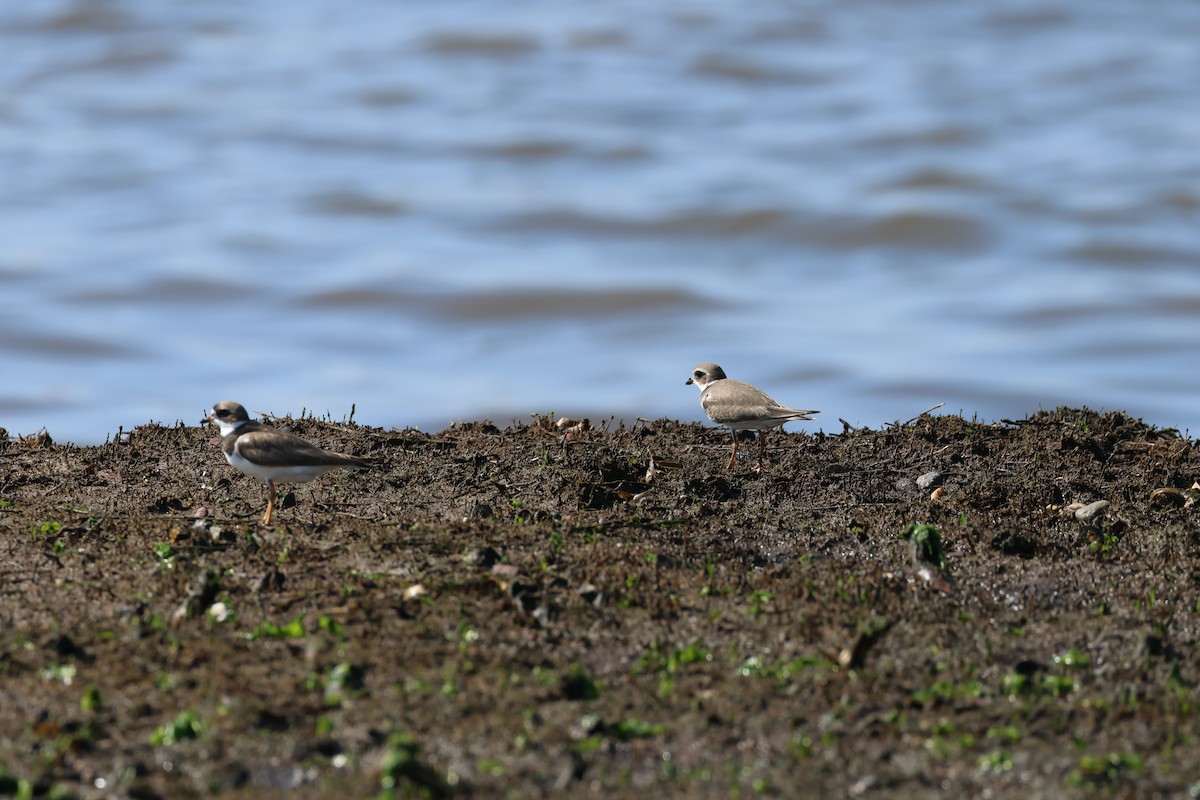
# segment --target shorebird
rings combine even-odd
[[[370,462],[357,457],[325,450],[297,436],[251,420],[245,408],[234,401],[223,401],[214,405],[204,421],[215,423],[221,431],[220,446],[227,462],[242,472],[265,480],[270,494],[262,524],[270,526],[276,498],[275,483],[306,482],[336,468],[365,468],[370,466]]]
[[[733,449],[727,466],[729,470],[734,466],[738,447],[738,432],[744,430],[759,430],[760,460],[765,459],[765,435],[767,430],[793,420],[809,420],[816,410],[798,410],[785,407],[751,384],[727,378],[722,368],[715,363],[707,362],[695,367],[685,384],[695,384],[700,389],[700,402],[707,415],[713,422],[730,429],[733,439]]]

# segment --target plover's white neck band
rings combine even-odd
[[[233,422],[229,422],[218,419],[216,421],[222,436],[225,436],[237,430],[248,422],[248,420],[240,420]]]

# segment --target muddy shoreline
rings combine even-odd
[[[324,446],[373,459],[370,472],[332,474],[284,492],[273,528],[260,527],[266,487],[226,465],[206,428],[146,425],[99,447],[73,447],[30,438],[0,444],[0,795],[107,797],[555,796],[560,795],[953,797],[1184,796],[1200,790],[1200,724],[1195,707],[1200,668],[1200,528],[1189,490],[1200,474],[1195,443],[1120,414],[1060,408],[1003,424],[940,415],[843,435],[773,434],[760,470],[754,445],[727,471],[728,434],[710,427],[668,421],[572,429],[540,416],[528,424],[469,423],[431,435],[310,419],[274,421]],[[917,559],[902,532],[917,523],[937,528],[948,569]]]

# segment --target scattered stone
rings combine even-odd
[[[229,610],[227,606],[224,602],[216,602],[208,610],[209,616],[216,622],[221,623],[227,621],[229,614]]]
[[[602,605],[604,594],[600,589],[590,582],[585,582],[578,587],[577,592],[585,601],[596,607],[600,607]]]
[[[866,775],[858,780],[850,786],[847,792],[850,797],[858,797],[866,795],[878,782],[877,776],[873,775]]]
[[[174,622],[196,617],[210,609],[214,602],[221,587],[219,576],[213,570],[206,570],[196,577],[188,595],[171,617]]]
[[[486,569],[491,567],[501,561],[502,557],[498,551],[488,545],[481,548],[473,549],[464,554],[463,559],[465,563],[475,565]]]
[[[1094,521],[1105,514],[1112,504],[1106,500],[1099,500],[1077,509],[1074,513],[1074,517],[1079,521],[1086,524]]]
[[[492,566],[491,570],[492,574],[501,577],[514,577],[520,573],[519,567],[515,565],[504,563],[497,563]]]
[[[537,606],[531,613],[535,620],[543,627],[547,627],[553,622],[555,615],[554,607],[544,603]]]
[[[919,476],[916,480],[917,487],[923,490],[927,490],[941,485],[943,481],[943,477],[941,473],[937,471],[930,471]]]

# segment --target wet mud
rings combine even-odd
[[[146,425],[97,447],[62,446],[42,436],[0,444],[0,794],[93,798],[454,796],[895,797],[1183,796],[1199,791],[1200,510],[1191,504],[1200,458],[1192,441],[1116,413],[1061,409],[995,424],[945,415],[835,435],[772,434],[764,464],[750,442],[728,471],[729,436],[721,430],[669,421],[561,427],[550,417],[505,426],[471,422],[432,435],[306,418],[273,421],[321,445],[372,459],[371,471],[335,473],[282,491],[273,528],[260,527],[266,485],[227,466],[206,428]]]

